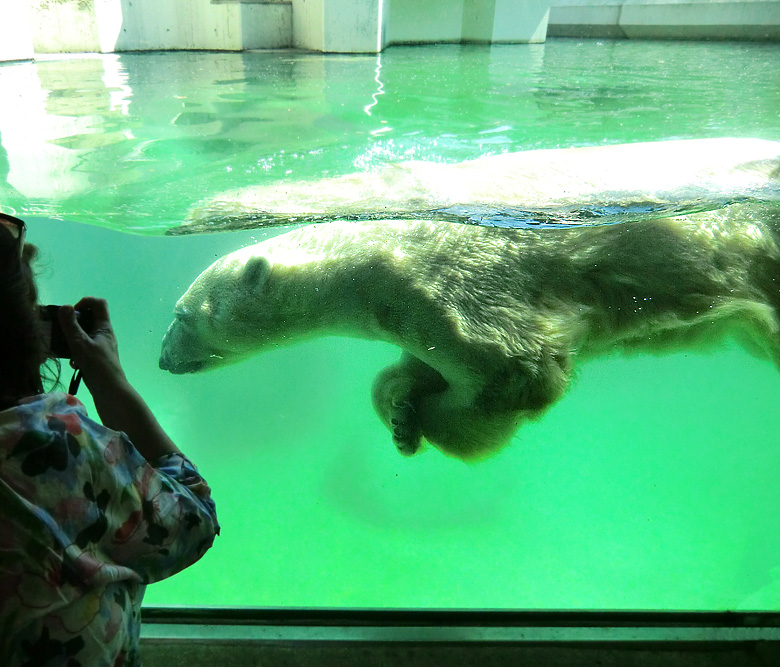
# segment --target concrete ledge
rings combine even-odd
[[[704,39],[780,40],[780,2],[722,2],[724,3],[649,5],[623,5],[619,24],[629,38]]]
[[[619,25],[622,5],[602,5],[578,6],[554,6],[550,8],[547,36],[597,37],[612,38],[623,38],[628,37]]]
[[[780,0],[761,0],[750,2],[652,2],[640,3],[635,1],[617,2],[592,0],[590,4],[573,4],[551,7],[547,36],[655,39],[703,39],[736,40],[780,41]]]

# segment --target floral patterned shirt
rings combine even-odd
[[[150,465],[121,432],[113,431],[88,418],[83,405],[71,394],[51,393],[25,399],[16,406],[0,412],[0,665],[7,667],[90,667],[139,665],[140,607],[146,584],[166,578],[196,562],[211,545],[219,529],[209,488],[190,461],[180,454],[167,455]]]

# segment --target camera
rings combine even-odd
[[[48,351],[48,356],[66,359],[70,359],[71,355],[68,343],[60,324],[58,315],[59,305],[40,306],[40,318],[42,323],[44,344]],[[86,333],[91,333],[93,328],[93,319],[91,310],[76,311],[77,322]]]

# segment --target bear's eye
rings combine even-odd
[[[181,323],[186,325],[191,323],[195,320],[194,314],[190,308],[185,307],[181,306],[177,306],[174,310],[174,314],[176,319]]]

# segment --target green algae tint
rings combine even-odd
[[[224,532],[200,564],[147,590],[146,605],[564,609],[780,609],[780,484],[780,374],[731,343],[719,349],[662,356],[608,356],[582,365],[568,393],[539,422],[524,426],[507,449],[485,462],[468,465],[429,450],[411,459],[400,458],[370,404],[373,374],[397,358],[398,350],[382,343],[330,338],[290,347],[203,375],[175,376],[157,370],[158,349],[175,302],[201,270],[221,255],[284,230],[259,230],[180,237],[164,237],[200,199],[244,185],[338,175],[394,160],[421,159],[453,162],[506,151],[680,138],[738,136],[780,140],[780,53],[774,45],[555,40],[533,46],[391,48],[380,56],[320,56],[282,52],[237,54],[127,54],[1,66],[0,85],[13,102],[0,110],[0,204],[28,217],[30,240],[40,246],[39,277],[45,302],[72,302],[87,293],[106,297],[110,303],[126,371],[179,445],[195,460],[213,488]]]

